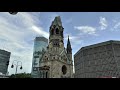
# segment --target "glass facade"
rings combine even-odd
[[[47,39],[43,37],[36,37],[34,41],[34,45],[33,56],[32,69],[32,76],[36,78],[39,77],[39,73],[40,75],[39,71],[38,67],[39,69],[39,66],[40,60],[42,56],[42,55],[44,52],[45,51],[46,51],[48,44],[48,39]]]

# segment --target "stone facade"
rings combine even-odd
[[[40,69],[40,72],[42,72],[47,73],[47,74],[48,75],[44,74],[45,75],[49,78],[71,78],[73,73],[73,68],[72,53],[71,45],[69,40],[69,36],[68,39],[68,44],[66,49],[64,46],[64,39],[63,32],[64,28],[62,27],[62,23],[60,17],[59,15],[57,18],[56,16],[50,27],[50,31],[49,29],[50,34],[49,39],[49,43],[47,47],[47,49],[43,55],[41,59],[40,57],[40,67],[45,67],[43,66],[49,67],[49,70],[45,70],[47,71]],[[44,77],[43,74],[44,73],[40,73],[40,75]],[[68,51],[70,52],[67,52]]]
[[[74,55],[75,71],[75,78],[94,78],[111,77],[120,77],[120,41],[115,41],[111,40],[109,41],[97,44],[84,47],[83,47]]]

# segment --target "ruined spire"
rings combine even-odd
[[[57,25],[62,26],[62,24],[60,16],[56,16],[53,22],[52,21],[52,25]]]

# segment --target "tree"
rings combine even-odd
[[[16,74],[12,74],[9,78],[32,78],[31,74],[29,73],[22,73],[18,74],[14,75]]]

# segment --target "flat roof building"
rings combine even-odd
[[[108,41],[92,45],[83,47],[74,55],[74,59],[75,71],[75,78],[94,78],[111,77],[120,77],[120,41],[117,41],[111,40],[109,41]]]
[[[8,67],[11,53],[7,51],[3,50],[0,49],[0,71],[2,74],[6,74],[8,70]]]

